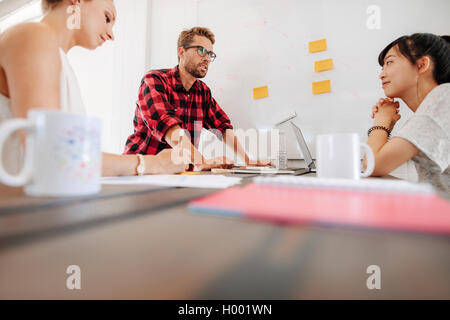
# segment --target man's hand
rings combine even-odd
[[[229,169],[233,168],[234,164],[235,163],[231,160],[225,157],[217,157],[215,158],[206,160],[204,163],[194,165],[201,171],[209,171],[212,169],[220,168],[221,169]]]
[[[380,99],[372,108],[372,118],[375,119],[374,124],[379,125],[387,126],[389,130],[392,130],[396,123],[401,117],[399,113],[399,102],[395,102],[392,98],[387,98],[385,99]]]

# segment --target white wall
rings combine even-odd
[[[123,153],[126,139],[133,131],[132,123],[139,86],[148,64],[147,44],[149,35],[148,30],[148,21],[150,15],[151,1],[143,0],[115,0],[116,7],[118,12],[116,24],[114,28],[115,41],[106,43],[95,51],[89,51],[79,48],[75,48],[69,52],[69,58],[79,81],[85,105],[89,114],[98,115],[103,121],[102,139],[104,152]]]
[[[315,155],[315,137],[319,134],[350,132],[358,132],[363,140],[367,139],[367,129],[373,124],[370,118],[371,108],[380,97],[384,97],[379,76],[381,69],[377,62],[379,52],[389,43],[401,35],[417,32],[448,33],[450,26],[448,15],[450,11],[450,0],[317,0],[313,1],[303,0],[203,0],[198,2],[197,13],[199,23],[212,29],[216,36],[217,42],[213,48],[219,56],[210,69],[207,80],[210,87],[217,100],[228,114],[235,125],[245,129],[270,127],[279,119],[295,112],[299,115],[295,122],[301,127],[307,141]],[[332,89],[329,94],[312,95],[312,82],[331,79]],[[381,29],[369,29],[366,22],[372,17],[367,9],[376,4],[380,11]],[[328,47],[326,51],[312,54],[308,52],[308,41],[327,38]],[[333,58],[334,69],[323,72],[314,72],[314,61]],[[253,100],[253,88],[269,85],[269,98]],[[289,128],[287,135],[289,140],[288,153],[290,157],[300,156],[295,147],[294,136]],[[413,113],[401,102],[402,119],[395,128],[400,127]]]
[[[150,61],[149,67],[153,69],[172,68],[178,64],[177,57],[177,40],[179,35],[182,30],[196,26],[198,22],[197,15],[197,0],[152,0],[151,13],[151,24],[150,51],[149,55]]]
[[[4,2],[0,2],[0,33],[13,26],[19,23],[31,21],[39,21],[42,17],[43,14],[41,8],[41,4],[39,0],[21,0],[19,1],[9,0]]]
[[[40,0],[0,0],[0,20],[4,19],[6,17],[13,15],[18,11],[22,11],[24,7],[28,7],[30,4],[40,2]]]

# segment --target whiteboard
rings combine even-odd
[[[235,128],[247,129],[251,128],[264,129],[296,112],[298,116],[294,121],[301,129],[315,158],[315,138],[318,134],[355,132],[360,134],[362,141],[366,140],[366,133],[371,124],[371,108],[379,98],[384,96],[378,76],[381,70],[377,60],[380,51],[392,41],[400,36],[417,32],[427,32],[439,34],[448,34],[450,27],[448,16],[450,9],[450,0],[317,0],[313,1],[301,0],[198,0],[197,5],[198,25],[209,27],[217,37],[214,47],[218,59],[211,65],[205,81],[211,89],[215,98],[230,117]],[[331,80],[332,92],[319,95],[312,95],[312,82]],[[380,9],[380,29],[369,29],[367,22],[374,12],[367,9],[374,4]],[[327,38],[328,50],[317,53],[308,53],[308,42]],[[320,73],[314,72],[314,61],[332,58],[334,62],[334,69]],[[294,136],[287,125],[289,158],[303,158],[296,148]],[[269,98],[253,100],[253,88],[269,85]],[[402,119],[398,122],[397,129],[412,114],[405,105],[401,105]]]

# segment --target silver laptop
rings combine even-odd
[[[300,175],[309,173],[316,172],[316,168],[315,164],[300,128],[291,122],[291,126],[294,132],[296,139],[297,144],[300,150],[303,155],[305,161],[306,167],[299,168],[295,168],[279,169],[268,167],[250,167],[242,168],[236,167],[231,169],[232,173],[243,173],[247,174],[251,173],[258,174],[283,174]]]
[[[290,123],[296,137],[297,144],[300,150],[303,155],[305,161],[306,167],[296,169],[296,171],[295,175],[299,175],[308,173],[312,172],[316,172],[316,168],[314,160],[313,160],[310,152],[303,135],[300,128],[297,126],[292,122]]]

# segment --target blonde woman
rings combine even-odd
[[[13,117],[25,118],[29,110],[37,108],[60,110],[75,113],[85,113],[84,107],[76,77],[71,68],[66,55],[73,47],[78,46],[93,50],[100,46],[105,42],[114,40],[113,28],[117,14],[113,0],[41,0],[45,15],[41,22],[20,24],[11,28],[0,35],[0,122]],[[139,163],[138,155],[118,155],[103,153],[103,176],[136,175]],[[145,170],[144,174],[173,173],[184,172],[189,165],[176,164],[171,161],[172,150],[166,150],[156,155],[147,155],[143,157]],[[17,137],[13,137],[8,141],[6,153],[6,167],[12,171],[16,171],[20,160],[21,140]],[[67,10],[69,6],[77,6],[77,10],[80,14],[81,23],[80,28],[67,28],[68,17]]]

